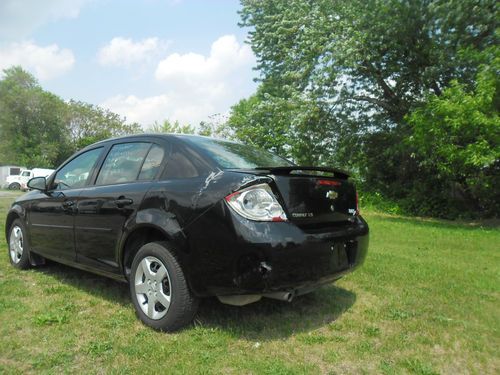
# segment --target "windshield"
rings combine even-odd
[[[294,164],[283,158],[268,151],[259,149],[255,147],[234,142],[213,139],[200,137],[185,137],[184,139],[202,149],[214,160],[218,163],[221,168],[226,169],[243,169],[261,167],[293,166]]]

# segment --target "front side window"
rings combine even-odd
[[[22,176],[27,177],[31,176],[30,175],[30,173],[31,172],[26,171],[22,172]]]
[[[117,144],[113,146],[108,154],[100,171],[96,183],[98,185],[105,185],[123,183],[136,181],[144,161],[146,155],[151,147],[151,143],[139,142],[129,143]]]
[[[65,165],[64,167],[57,172],[54,181],[56,190],[63,190],[79,188],[85,186],[90,173],[101,153],[102,148],[98,148],[86,152],[78,156]]]

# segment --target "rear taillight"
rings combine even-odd
[[[269,185],[265,184],[257,184],[233,193],[225,197],[225,199],[229,206],[242,216],[250,220],[261,221],[286,221],[287,218],[282,206],[277,200]]]

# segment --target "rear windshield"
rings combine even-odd
[[[186,137],[185,140],[199,147],[211,158],[218,163],[221,168],[226,169],[246,169],[260,167],[270,167],[293,166],[294,164],[283,158],[268,151],[262,150],[255,147],[233,142],[200,137]]]

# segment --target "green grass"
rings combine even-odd
[[[340,281],[313,294],[297,298],[290,304],[268,299],[242,308],[222,305],[213,299],[205,300],[193,325],[176,334],[159,333],[145,327],[136,319],[126,285],[57,264],[52,264],[27,271],[17,271],[9,265],[3,231],[5,213],[12,198],[0,198],[0,373],[58,373],[62,372],[97,373],[229,373],[264,374],[353,373],[412,374],[461,373],[494,374],[500,372],[500,303],[500,230],[440,221],[406,218],[371,212],[364,214],[371,227],[370,253],[363,267]]]

